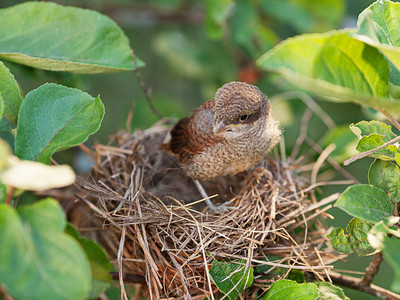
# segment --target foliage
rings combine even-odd
[[[264,70],[277,72],[281,74],[294,85],[318,95],[326,100],[337,102],[349,101],[374,108],[391,116],[400,114],[400,99],[397,93],[399,68],[398,54],[400,50],[398,43],[398,21],[400,17],[400,4],[385,0],[378,0],[359,15],[358,29],[335,31],[319,34],[306,34],[285,41],[261,57],[257,63]],[[393,144],[398,136],[392,132],[391,126],[377,121],[362,121],[349,127],[358,138],[357,150],[361,152],[372,150],[380,146],[386,146],[369,154],[377,159],[371,165],[368,176],[369,184],[354,185],[347,188],[336,202],[336,206],[355,217],[348,225],[348,235],[344,235],[343,229],[335,228],[329,235],[332,245],[337,251],[345,253],[356,253],[360,255],[368,255],[376,251],[383,251],[384,256],[397,273],[399,269],[398,255],[393,252],[394,245],[400,240],[388,237],[389,229],[388,225],[381,225],[377,231],[376,224],[391,219],[392,215],[397,215],[399,162],[398,146]],[[394,280],[392,287],[395,291],[399,291],[400,282],[398,276]],[[367,236],[369,241],[374,239],[375,243],[367,243]],[[381,239],[381,244],[375,241]]]
[[[246,261],[242,260],[237,261],[233,262],[219,262],[214,259],[210,272],[211,277],[218,288],[221,292],[228,296],[229,299],[233,300],[237,299],[239,294],[247,288],[251,286],[253,282],[253,269],[250,265],[246,265]]]
[[[104,251],[94,242],[83,237],[68,223],[60,205],[53,199],[48,198],[26,205],[19,203],[18,198],[25,191],[34,191],[70,185],[75,178],[69,166],[47,166],[53,154],[84,142],[100,128],[104,115],[104,106],[99,96],[94,97],[81,90],[54,83],[46,83],[29,91],[22,90],[14,75],[12,62],[43,70],[90,74],[136,70],[129,41],[119,26],[106,16],[95,11],[45,2],[27,2],[0,10],[0,121],[0,130],[16,136],[13,152],[4,140],[0,141],[0,284],[11,297],[26,299],[77,299],[96,298],[109,288],[111,264]],[[239,78],[254,83],[263,77],[254,67],[254,62],[264,71],[281,75],[291,84],[322,99],[336,103],[352,102],[384,113],[391,120],[400,114],[400,41],[399,34],[400,4],[385,0],[378,0],[359,15],[357,28],[324,32],[338,27],[344,14],[344,0],[254,0],[230,0],[216,1],[206,0],[204,26],[209,39],[200,45],[184,39],[180,33],[169,31],[155,36],[153,44],[155,51],[166,60],[170,68],[191,79],[203,78],[206,87],[213,90],[223,82]],[[356,148],[359,152],[373,151],[368,155],[375,158],[368,171],[368,184],[353,185],[347,188],[336,202],[336,206],[353,216],[346,229],[336,228],[328,235],[335,250],[347,254],[370,255],[380,251],[396,273],[391,288],[400,292],[400,237],[398,213],[400,175],[397,131],[387,124],[377,121],[362,121],[349,126],[358,140]],[[300,296],[304,299],[348,299],[340,288],[330,283],[308,282],[302,271],[285,272],[283,268],[276,268],[271,275],[289,278],[275,281],[262,299],[292,299]],[[209,273],[214,283],[228,299],[235,299],[251,286],[255,277],[270,272],[258,266],[246,265],[245,261],[214,261]],[[180,0],[167,2],[153,0],[167,9],[178,9],[182,4]],[[333,127],[329,141],[338,140],[344,136],[343,129],[336,135]],[[283,25],[291,29],[290,34],[281,34]],[[144,67],[144,62],[136,57],[137,67]],[[294,33],[305,33],[299,36],[286,38]],[[285,40],[274,47],[280,39]]]
[[[70,226],[65,234],[66,220],[62,207],[53,199],[44,199],[29,205],[17,205],[14,199],[22,193],[14,188],[25,190],[42,190],[70,185],[75,181],[75,175],[69,166],[46,166],[55,152],[71,147],[83,142],[100,127],[104,114],[104,107],[99,97],[95,98],[79,90],[51,83],[44,84],[23,97],[16,80],[8,68],[0,61],[1,131],[16,128],[15,149],[16,158],[7,144],[1,141],[1,173],[0,236],[2,243],[0,250],[0,281],[10,295],[23,299],[83,299],[97,297],[109,287],[111,265],[104,251],[92,241],[83,238]],[[94,73],[134,69],[128,41],[120,28],[108,18],[95,12],[43,2],[30,2],[0,10],[0,58],[43,69],[87,73]],[[144,65],[139,59],[138,65]]]

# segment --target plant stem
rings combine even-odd
[[[393,139],[376,148],[366,151],[356,155],[349,159],[348,159],[342,163],[346,166],[355,161],[365,157],[387,146],[397,142],[400,141],[400,136],[398,136]]]
[[[362,279],[361,278],[360,286],[369,286],[372,282],[373,278],[375,277],[378,272],[380,268],[380,266],[383,260],[383,257],[382,252],[377,252],[379,253],[376,253],[372,261],[366,269],[366,272]]]
[[[135,68],[135,72],[140,86],[145,96],[150,107],[152,112],[159,118],[161,119],[165,117],[155,108],[155,107],[152,101],[151,96],[151,89],[147,88],[145,85],[138,67],[135,54],[133,49],[131,49],[131,53],[133,60]]]
[[[400,300],[400,295],[378,286],[372,284],[365,286],[360,284],[362,280],[361,278],[357,278],[350,276],[344,275],[334,272],[329,272],[329,275],[333,283],[346,287],[361,291],[366,293],[383,299],[392,300]]]

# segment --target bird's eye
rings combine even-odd
[[[243,114],[242,116],[241,114],[240,121],[242,122],[246,121],[248,119],[248,115],[247,114]]]

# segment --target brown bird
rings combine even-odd
[[[193,111],[191,115],[180,120],[171,131],[171,140],[168,146],[172,152],[177,155],[179,163],[188,176],[194,179],[197,186],[196,180],[209,180],[219,176],[232,175],[246,170],[262,161],[270,150],[278,143],[280,136],[279,122],[272,117],[270,102],[264,94],[255,86],[241,82],[231,82],[222,86],[217,92],[214,99],[209,100]]]

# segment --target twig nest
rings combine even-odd
[[[213,260],[229,259],[243,259],[252,267],[266,265],[267,273],[278,267],[312,272],[317,277],[329,267],[324,266],[332,257],[324,248],[325,227],[314,217],[325,214],[319,210],[320,205],[310,200],[311,188],[307,188],[305,176],[296,172],[296,167],[279,158],[265,160],[260,166],[243,173],[202,183],[206,190],[214,203],[229,202],[229,212],[209,213],[203,199],[190,178],[180,168],[175,158],[159,148],[167,139],[169,128],[160,122],[149,129],[132,133],[117,133],[112,139],[113,146],[97,145],[93,154],[95,164],[89,178],[80,180],[82,191],[81,196],[100,218],[104,219],[106,234],[100,241],[123,272],[144,277],[147,283],[149,296],[155,299],[201,296],[207,296],[218,291],[210,278],[209,270]],[[265,273],[255,275],[252,293],[264,291],[276,277],[267,278]],[[271,255],[279,256],[278,260],[272,260]]]

